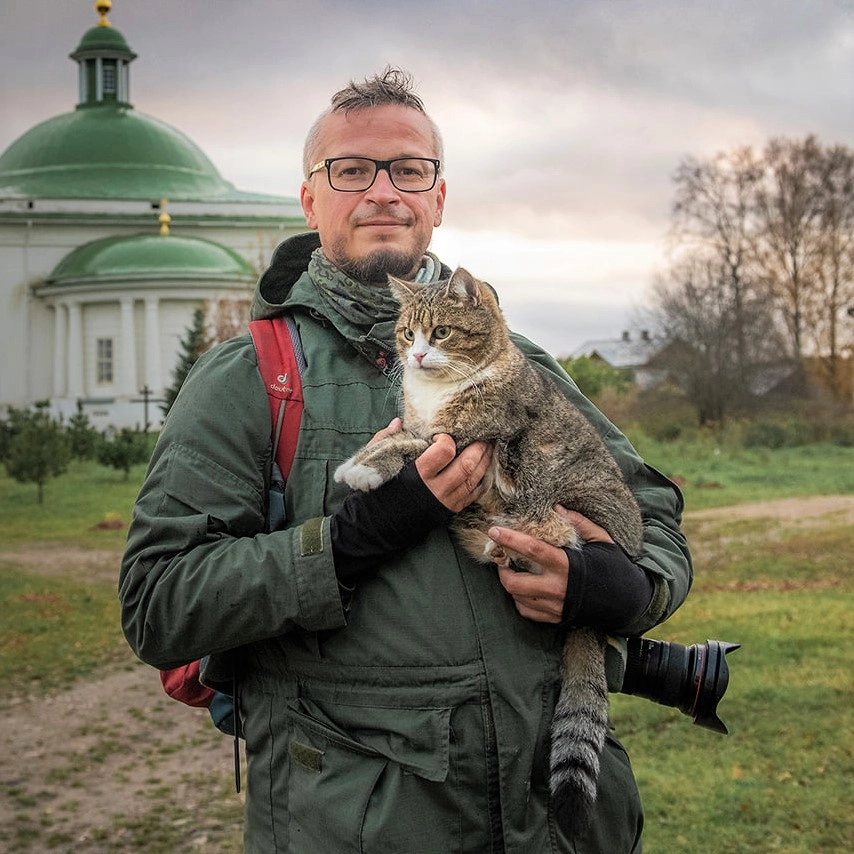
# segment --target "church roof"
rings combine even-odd
[[[90,52],[110,51],[130,57],[134,56],[121,32],[114,27],[100,24],[90,28],[83,36],[77,48],[71,56],[75,60],[81,56]]]
[[[254,281],[256,274],[249,265],[238,253],[218,243],[206,239],[171,235],[141,234],[128,237],[114,236],[93,241],[76,248],[57,265],[45,281],[48,286],[107,284],[140,280],[149,282],[158,280],[229,281],[237,283]]]
[[[171,200],[258,200],[275,198],[240,192],[222,178],[207,156],[184,134],[165,123],[118,104],[107,104],[60,115],[36,125],[16,140],[0,157],[0,196],[18,196],[40,198],[155,199],[167,197]]]
[[[86,31],[71,57],[78,65],[79,101],[75,111],[48,118],[19,137],[0,156],[0,198],[51,199],[152,200],[167,198],[173,201],[250,202],[280,205],[294,200],[260,193],[242,192],[225,180],[202,150],[182,132],[160,120],[135,111],[129,101],[130,63],[136,58],[122,34],[105,18],[112,4],[103,0],[95,5],[101,15],[100,23]]]

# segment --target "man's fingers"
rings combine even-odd
[[[388,437],[398,432],[402,429],[402,422],[399,417],[395,417],[389,424],[389,425],[376,433],[368,442],[369,445]]]
[[[509,528],[494,527],[489,529],[487,535],[495,542],[509,551],[520,554],[542,567],[552,564],[556,561],[565,563],[566,557],[563,551],[542,541],[523,533]]]
[[[559,623],[563,613],[563,606],[566,593],[566,576],[561,577],[553,573],[535,574],[515,571],[505,567],[498,567],[498,573],[501,584],[512,598],[519,614],[526,618],[540,622]]]
[[[608,532],[603,528],[578,512],[569,510],[558,503],[555,507],[556,513],[573,526],[581,539],[585,542],[606,542],[613,543],[614,541]]]
[[[454,440],[448,434],[438,434],[432,443],[416,460],[416,467],[421,477],[425,482],[441,473],[454,459],[456,455],[456,446]]]

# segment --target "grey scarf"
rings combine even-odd
[[[366,333],[370,331],[375,325],[396,319],[399,307],[387,286],[361,283],[348,276],[326,258],[321,249],[316,249],[312,254],[308,268],[308,274],[321,299],[329,308]],[[437,257],[427,252],[415,280],[422,282],[436,281],[441,273],[441,265]]]

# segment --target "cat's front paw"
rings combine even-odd
[[[334,474],[334,481],[340,483],[345,483],[353,489],[366,492],[377,488],[385,481],[378,469],[357,462],[352,458],[339,465]]]

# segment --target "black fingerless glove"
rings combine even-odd
[[[633,624],[648,608],[654,592],[653,581],[644,569],[630,559],[620,546],[613,543],[588,542],[579,549],[569,548],[564,549],[569,559],[570,569],[562,620],[563,626],[588,626],[610,632],[618,632],[622,628]]]
[[[336,575],[341,584],[349,586],[360,576],[375,567],[378,562],[422,540],[434,528],[449,523],[454,514],[436,498],[422,480],[413,460],[396,477],[371,492],[353,492],[346,499],[342,507],[331,518],[330,532]]]

